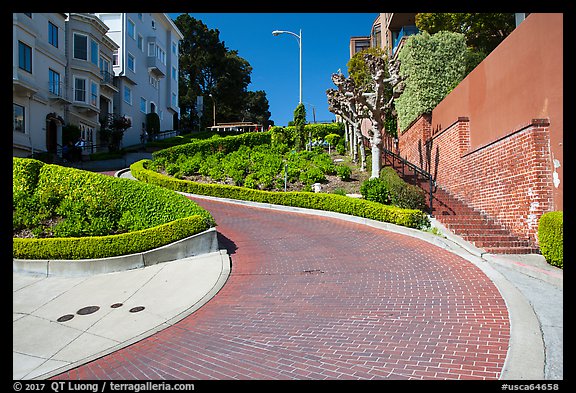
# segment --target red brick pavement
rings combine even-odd
[[[500,376],[509,343],[509,321],[506,306],[495,286],[478,268],[462,258],[418,239],[339,220],[203,200],[196,201],[209,210],[217,221],[222,244],[227,245],[232,261],[231,275],[222,290],[203,307],[177,324],[133,345],[58,376],[53,379],[224,379],[496,379]]]

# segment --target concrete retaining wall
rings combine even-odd
[[[164,246],[141,253],[106,258],[73,260],[35,260],[13,259],[13,272],[20,273],[31,273],[49,276],[83,276],[135,269],[184,258],[214,252],[220,250],[217,238],[217,232],[215,228],[211,228],[203,232]]]

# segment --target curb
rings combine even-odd
[[[72,260],[39,260],[13,259],[13,272],[39,274],[47,276],[81,276],[115,272],[135,269],[189,257],[219,251],[216,228],[211,228],[205,231],[189,237],[145,252],[105,258]]]
[[[510,334],[509,347],[500,378],[502,380],[544,380],[545,361],[544,356],[545,351],[543,337],[539,321],[531,305],[523,294],[499,272],[493,268],[483,256],[485,252],[463,241],[459,241],[455,236],[442,237],[429,233],[414,229],[364,218],[327,211],[271,204],[191,194],[180,192],[181,194],[191,197],[267,209],[333,218],[366,225],[379,229],[414,237],[422,240],[453,253],[467,260],[480,269],[492,281],[499,291],[507,306],[510,322]]]

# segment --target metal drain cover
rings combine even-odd
[[[62,316],[57,319],[58,322],[65,322],[70,320],[75,317],[74,316],[73,314],[69,314]]]
[[[78,310],[77,313],[79,315],[86,315],[91,314],[99,310],[101,308],[98,306],[88,306]]]
[[[145,307],[143,306],[136,306],[138,307],[134,307],[129,310],[129,312],[134,313],[139,312],[145,309]]]

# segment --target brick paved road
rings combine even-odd
[[[506,306],[495,286],[478,268],[461,258],[418,239],[338,220],[202,200],[196,201],[211,212],[217,221],[222,243],[229,249],[232,261],[232,272],[223,289],[205,306],[179,323],[131,346],[61,375],[54,379],[419,379],[494,379],[499,377],[505,358],[509,340],[509,321]]]

